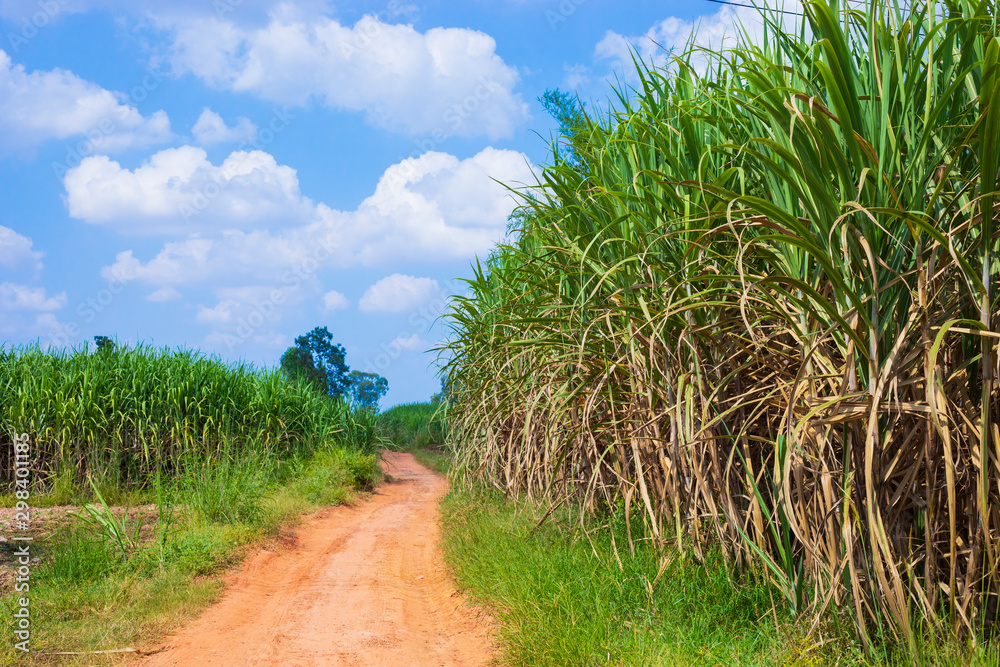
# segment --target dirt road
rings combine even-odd
[[[165,643],[169,648],[138,663],[139,667],[200,665],[237,666],[468,666],[488,664],[492,655],[487,623],[454,588],[444,569],[439,546],[438,503],[446,491],[446,481],[417,463],[411,454],[386,453],[384,468],[396,480],[382,485],[372,499],[350,507],[329,508],[299,528],[293,545],[252,555],[232,577],[223,599]]]

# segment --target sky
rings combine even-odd
[[[243,0],[0,0],[0,346],[78,347],[102,334],[125,344],[195,348],[230,361],[273,367],[297,336],[324,325],[345,348],[350,369],[383,374],[391,387],[382,406],[427,399],[439,389],[434,348],[448,338],[447,297],[460,292],[473,264],[504,237],[518,188],[530,186],[549,157],[549,144],[557,125],[537,100],[548,88],[574,92],[591,108],[607,103],[615,86],[633,83],[631,53],[659,62],[695,34],[697,43],[716,45],[729,38],[742,9],[702,1],[504,0],[351,2]]]

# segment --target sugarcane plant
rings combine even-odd
[[[533,187],[522,191],[516,232],[474,268],[468,295],[456,298],[449,316],[453,337],[441,351],[449,394],[450,442],[464,479],[549,503],[573,497],[590,511],[622,506],[641,515],[645,531],[663,544],[700,555],[710,541],[720,544],[734,564],[770,576],[793,614],[848,614],[865,644],[886,633],[912,649],[926,632],[982,639],[992,634],[1000,608],[1000,436],[997,381],[997,182],[1000,163],[1000,57],[995,2],[966,0],[902,3],[807,0],[800,15],[762,11],[759,29],[742,32],[733,47],[716,52],[692,47],[657,64],[636,60],[637,86],[621,89],[612,108],[574,129],[572,161],[555,154]]]

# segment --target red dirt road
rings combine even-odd
[[[278,553],[264,550],[248,558],[238,572],[231,576],[225,597],[165,643],[168,648],[137,663],[140,667],[202,665],[225,666],[476,666],[489,664],[493,656],[487,619],[475,611],[455,589],[444,568],[439,545],[438,503],[447,490],[447,482],[416,462],[412,455],[386,452],[383,467],[395,480],[382,485],[371,501],[326,510],[299,527],[294,545]]]

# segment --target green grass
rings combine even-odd
[[[32,654],[13,653],[7,642],[0,654],[0,664],[53,665],[79,666],[119,664],[123,657],[93,655],[46,657],[40,654],[46,651],[84,651],[133,647],[169,632],[198,611],[219,598],[223,589],[222,582],[216,579],[195,578],[183,569],[168,569],[153,577],[122,573],[74,583],[42,582],[33,595],[34,612],[31,648]],[[2,612],[5,619],[10,617],[10,605],[6,604]]]
[[[717,548],[708,551],[700,561],[691,551],[681,554],[673,546],[661,551],[640,539],[641,519],[633,515],[630,527],[635,541],[634,555],[629,553],[627,528],[621,509],[601,523],[591,517],[582,528],[578,516],[558,510],[539,526],[538,519],[546,513],[526,504],[512,503],[494,492],[452,490],[442,504],[445,556],[458,584],[496,618],[502,665],[520,666],[749,665],[901,667],[915,665],[996,667],[1000,662],[997,648],[952,642],[942,643],[928,632],[913,655],[890,638],[881,638],[866,656],[849,619],[828,614],[810,637],[811,614],[797,619],[773,607],[768,583],[756,575],[735,575]]]
[[[560,515],[537,528],[535,514],[486,493],[451,492],[443,504],[446,556],[460,586],[467,588],[494,613],[501,625],[500,638],[505,664],[539,666],[680,664],[775,665],[774,645],[783,643],[771,619],[771,603],[766,587],[753,581],[736,587],[718,553],[709,553],[703,565],[671,553],[661,573],[661,551],[639,544],[633,557],[629,555],[624,525],[614,525],[612,530],[592,531],[589,542],[583,532],[559,522]]]
[[[356,493],[373,489],[380,479],[377,456],[328,447],[310,456],[270,465],[247,458],[202,468],[149,493],[163,503],[158,515],[147,519],[140,548],[124,553],[114,541],[76,520],[35,541],[32,549],[43,558],[31,573],[32,655],[17,653],[7,641],[0,647],[0,665],[25,664],[91,665],[116,663],[122,656],[86,656],[43,657],[45,652],[107,650],[152,643],[218,598],[222,590],[221,580],[212,576],[239,562],[251,547],[276,535],[282,527],[297,522],[303,513],[324,505],[349,502]],[[10,638],[14,595],[0,597],[0,632]],[[225,507],[230,501],[237,504],[231,511]],[[248,496],[238,503],[239,493]],[[134,518],[125,522],[134,527]]]
[[[451,454],[444,449],[444,418],[441,412],[442,404],[438,402],[423,402],[397,405],[380,414],[377,419],[377,427],[381,436],[390,443],[393,450],[411,452],[420,463],[442,474],[446,474],[450,468]]]
[[[440,474],[447,475],[451,468],[452,459],[450,453],[440,446],[417,450],[413,450],[412,452],[418,462]]]
[[[331,505],[340,504],[348,500],[347,490],[352,488],[367,491],[372,491],[381,479],[381,472],[376,455],[360,456],[350,456],[339,450],[318,453],[312,463],[299,474],[293,484],[294,490],[311,503],[318,505]]]
[[[71,466],[62,466],[57,472],[53,473],[46,479],[35,484],[31,503],[34,508],[41,508],[80,505],[96,500],[93,489],[87,481],[80,480]],[[124,488],[107,480],[95,481],[98,492],[110,505],[117,506],[128,505],[132,506],[150,503],[156,501],[149,488],[134,486]],[[0,507],[15,507],[17,500],[13,490],[0,494]]]
[[[378,416],[377,422],[380,433],[397,447],[404,449],[421,449],[444,443],[443,420],[436,415],[441,403],[422,402],[396,405]]]
[[[249,546],[270,538],[312,508],[349,501],[355,492],[372,490],[380,478],[374,410],[356,409],[284,377],[279,371],[227,363],[190,350],[137,349],[44,351],[36,347],[0,348],[0,505],[13,506],[24,491],[30,491],[30,508],[76,505],[81,519],[33,518],[33,554],[42,557],[31,575],[32,651],[28,664],[111,664],[122,658],[44,658],[45,652],[107,650],[152,641],[213,601],[221,587],[211,576],[239,561]],[[17,487],[13,471],[14,442],[21,433],[29,435],[31,475],[27,486]],[[0,666],[24,659],[7,641],[0,646]],[[0,616],[0,633],[12,638],[12,613]],[[157,507],[124,514],[108,507],[150,505]],[[12,610],[15,596],[5,592],[0,603]]]
[[[185,470],[179,480],[177,493],[199,517],[206,521],[225,523],[258,523],[262,517],[268,484],[277,474],[277,462],[263,454],[253,453],[241,458],[227,456],[211,457]]]

